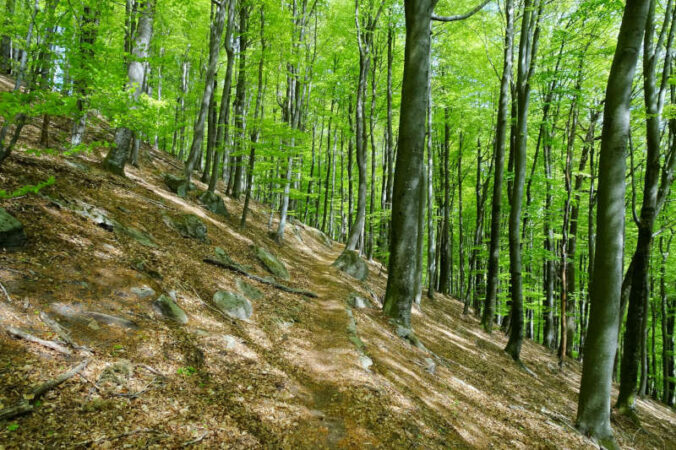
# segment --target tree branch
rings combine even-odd
[[[491,0],[484,0],[481,4],[477,6],[473,9],[465,13],[465,14],[449,16],[438,16],[433,14],[431,18],[433,21],[446,22],[451,22],[464,20],[472,16],[484,8]]]

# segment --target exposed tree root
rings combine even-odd
[[[245,276],[261,283],[269,285],[277,289],[290,293],[314,298],[318,298],[317,294],[313,292],[292,288],[275,282],[271,280],[254,275],[248,272],[238,265],[225,263],[225,262],[214,260],[206,257],[203,261],[206,263],[230,270]]]
[[[53,341],[45,340],[36,337],[28,333],[16,328],[12,327],[7,327],[6,329],[9,334],[14,337],[38,344],[56,351],[67,355],[71,355],[72,353],[69,349],[58,343]]]
[[[70,336],[69,332],[60,325],[60,324],[43,312],[41,312],[39,316],[42,321],[59,336],[60,339],[64,342],[70,347],[83,353],[87,355],[92,355],[92,350],[84,346],[81,346],[75,343]]]

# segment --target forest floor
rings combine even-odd
[[[254,202],[246,230],[238,228],[242,202],[224,198],[231,217],[220,217],[201,208],[194,192],[183,200],[169,191],[162,180],[165,173],[180,174],[181,164],[165,154],[143,146],[141,168],[127,167],[127,178],[115,177],[99,169],[105,148],[74,156],[34,154],[28,150],[39,148],[37,121],[26,127],[19,147],[0,171],[0,187],[9,191],[55,176],[56,183],[35,194],[0,202],[1,206],[23,222],[30,243],[21,251],[0,253],[0,314],[0,410],[30,397],[30,388],[53,378],[87,358],[86,370],[41,397],[33,413],[0,423],[0,448],[179,448],[594,448],[593,443],[573,430],[581,365],[571,360],[560,371],[555,354],[532,342],[524,342],[523,361],[533,374],[521,370],[502,350],[507,340],[500,331],[487,335],[473,315],[463,316],[461,302],[438,294],[413,313],[413,327],[425,350],[401,338],[379,309],[386,282],[386,269],[376,262],[369,263],[369,281],[360,283],[330,266],[344,247],[325,242],[318,231],[293,220],[288,226],[284,245],[277,245],[269,236],[269,210]],[[254,314],[247,322],[222,316],[210,301],[217,290],[241,291],[243,278],[236,273],[204,263],[218,247],[258,276],[267,276],[251,246],[261,246],[278,255],[292,274],[288,286],[316,292],[318,299],[292,294],[252,280],[245,280],[264,295],[253,303]],[[676,412],[647,398],[637,402],[642,428],[613,414],[613,426],[622,448],[676,448]],[[75,343],[89,350],[68,349],[69,354],[12,336],[4,330],[12,326],[45,340],[58,341],[59,337],[45,322],[56,319]],[[163,219],[189,213],[198,216],[208,228],[207,242],[182,237]],[[189,318],[187,325],[172,324],[161,318],[151,305],[159,295],[172,292]],[[144,245],[128,234],[112,232],[75,212],[83,206],[111,218],[151,240]],[[64,147],[71,126],[65,119],[53,118],[50,134],[54,148]],[[111,129],[94,118],[89,140],[111,140]],[[347,308],[351,293],[370,301],[370,308]],[[355,318],[357,340],[348,309]]]

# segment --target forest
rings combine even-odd
[[[676,73],[676,1],[672,0],[49,0],[0,0],[0,371],[0,448],[102,447],[363,448],[674,448],[676,437],[676,241]]]

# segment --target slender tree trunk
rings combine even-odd
[[[495,168],[492,199],[490,242],[487,279],[487,293],[482,321],[484,328],[488,333],[492,332],[495,314],[498,284],[500,240],[500,224],[502,204],[502,189],[504,173],[506,134],[508,123],[510,87],[512,74],[513,40],[514,28],[514,7],[513,0],[505,0],[505,15],[506,21],[503,64],[497,120],[495,143]]]
[[[450,137],[449,112],[449,107],[444,107],[444,131],[443,154],[442,170],[443,174],[443,189],[444,193],[443,208],[443,217],[440,236],[441,253],[440,258],[440,273],[439,288],[440,292],[446,295],[450,295],[451,288],[450,284],[451,280],[451,268],[452,262],[451,260],[450,225],[451,193],[450,184]]]
[[[10,35],[2,35],[0,38],[0,72],[8,76],[12,70],[12,41]],[[5,0],[5,13],[4,26],[6,30],[11,24],[15,9],[15,0]]]
[[[357,161],[359,176],[357,214],[346,245],[346,251],[355,251],[363,239],[366,215],[367,179],[367,150],[368,142],[365,124],[364,102],[366,97],[366,87],[371,61],[371,54],[373,50],[373,34],[383,7],[384,1],[381,5],[374,17],[373,11],[368,11],[365,19],[360,18],[359,0],[355,0],[355,21],[357,28],[357,35],[360,57],[358,86],[357,87],[355,125],[356,123],[356,132],[355,136]],[[365,23],[362,29],[362,19]]]
[[[660,278],[661,324],[662,344],[662,374],[663,378],[662,395],[662,401],[669,406],[673,406],[674,393],[673,389],[674,367],[674,345],[673,341],[674,321],[674,306],[670,300],[667,291],[666,270],[670,247],[673,237],[673,232],[667,240],[662,235],[659,242],[661,255]]]
[[[229,0],[227,16],[227,25],[225,29],[224,47],[227,55],[227,62],[219,113],[215,145],[216,155],[209,181],[208,191],[214,194],[221,169],[225,172],[223,164],[227,157],[227,153],[225,150],[226,143],[229,138],[230,112],[230,104],[233,70],[235,57],[232,39],[235,17],[235,7],[238,0]]]
[[[234,158],[234,175],[230,181],[230,192],[233,198],[238,199],[241,195],[242,187],[243,165],[243,158],[242,153],[244,148],[246,132],[245,133],[246,115],[246,99],[247,83],[246,54],[248,47],[248,41],[249,5],[240,5],[239,46],[239,68],[235,99],[233,107],[235,116],[235,127],[239,135],[235,143],[236,154]]]
[[[427,269],[428,277],[428,297],[433,299],[436,283],[435,275],[436,271],[436,250],[435,223],[434,218],[435,214],[434,207],[434,169],[433,146],[433,113],[432,92],[431,79],[428,88],[428,110],[427,115],[428,119],[427,126],[427,182],[427,227],[428,235],[427,244],[428,265]]]
[[[79,51],[79,71],[74,78],[74,87],[77,94],[76,109],[71,135],[71,147],[78,147],[83,141],[86,129],[87,111],[88,102],[87,99],[89,89],[88,82],[88,65],[94,57],[94,50],[93,46],[96,40],[98,29],[98,11],[93,11],[91,7],[85,5],[81,21],[78,53]]]
[[[264,116],[263,103],[263,96],[265,87],[264,82],[264,70],[266,46],[265,31],[265,10],[263,5],[260,6],[260,31],[261,53],[258,69],[258,85],[256,101],[254,111],[253,125],[251,135],[251,141],[249,158],[247,171],[247,175],[245,199],[240,224],[242,228],[246,228],[246,222],[249,205],[253,188],[253,179],[256,155],[256,148],[260,136],[261,124]]]
[[[19,138],[27,119],[26,114],[20,113],[15,116],[13,120],[6,119],[0,131],[0,168],[3,163],[10,155]],[[36,24],[36,18],[39,11],[39,1],[35,0],[32,10],[31,18],[26,36],[25,46],[26,50],[22,52],[14,87],[13,92],[19,91],[23,85],[27,67],[28,50],[31,46]],[[6,137],[12,124],[15,125],[14,133],[7,144],[5,142]],[[30,92],[33,84],[32,79],[25,88],[25,92]]]
[[[216,101],[214,100],[210,102],[208,114],[207,148],[206,157],[206,163],[201,178],[201,182],[206,182],[209,176],[212,163],[216,161],[215,148],[216,128],[217,118]],[[217,80],[215,75],[213,85],[213,91],[215,92],[217,88]]]
[[[511,297],[512,301],[510,319],[511,330],[505,351],[516,361],[520,361],[520,352],[523,339],[523,290],[521,241],[520,230],[525,176],[527,140],[528,132],[527,127],[528,111],[530,96],[530,79],[534,67],[532,63],[536,54],[542,3],[536,9],[531,0],[525,0],[519,48],[519,58],[516,89],[517,93],[517,132],[514,150],[514,181],[509,222],[510,267]]]
[[[576,424],[580,432],[593,438],[607,448],[617,448],[610,424],[610,402],[613,360],[617,343],[624,235],[625,185],[625,158],[630,116],[629,109],[633,77],[645,28],[650,0],[627,0],[605,95],[604,121],[601,145],[598,194],[596,246],[590,296],[591,308],[581,383]]]
[[[152,38],[155,7],[155,0],[145,0],[141,8],[132,52],[133,56],[128,65],[128,87],[131,91],[132,102],[136,102],[142,94],[145,80],[145,67],[144,60],[148,57]],[[110,172],[124,177],[124,170],[132,144],[133,134],[132,130],[124,126],[117,129],[114,144],[104,160],[103,167]]]
[[[634,416],[635,400],[639,365],[645,367],[645,359],[641,365],[641,347],[645,345],[646,310],[649,292],[648,275],[652,246],[654,224],[663,204],[660,198],[666,198],[670,185],[665,186],[660,193],[660,144],[661,136],[660,123],[663,102],[662,100],[671,68],[671,50],[674,34],[671,0],[669,1],[662,30],[662,35],[670,28],[669,36],[666,50],[668,55],[665,62],[662,85],[659,89],[656,80],[656,67],[661,54],[662,37],[655,48],[654,42],[655,24],[655,0],[647,0],[650,4],[647,22],[645,27],[643,68],[644,88],[644,99],[647,113],[646,124],[646,147],[647,153],[642,206],[638,223],[638,240],[632,260],[633,270],[631,276],[631,284],[620,374],[620,385],[617,408],[622,413]],[[664,170],[673,172],[673,167],[669,167],[668,157]]]
[[[204,137],[204,130],[207,117],[213,97],[214,83],[221,43],[220,44],[225,24],[226,6],[226,1],[222,1],[218,4],[213,23],[211,26],[210,35],[209,60],[205,77],[205,86],[198,116],[193,129],[193,139],[190,152],[185,166],[184,175],[189,184],[194,168],[202,154],[202,145]]]

